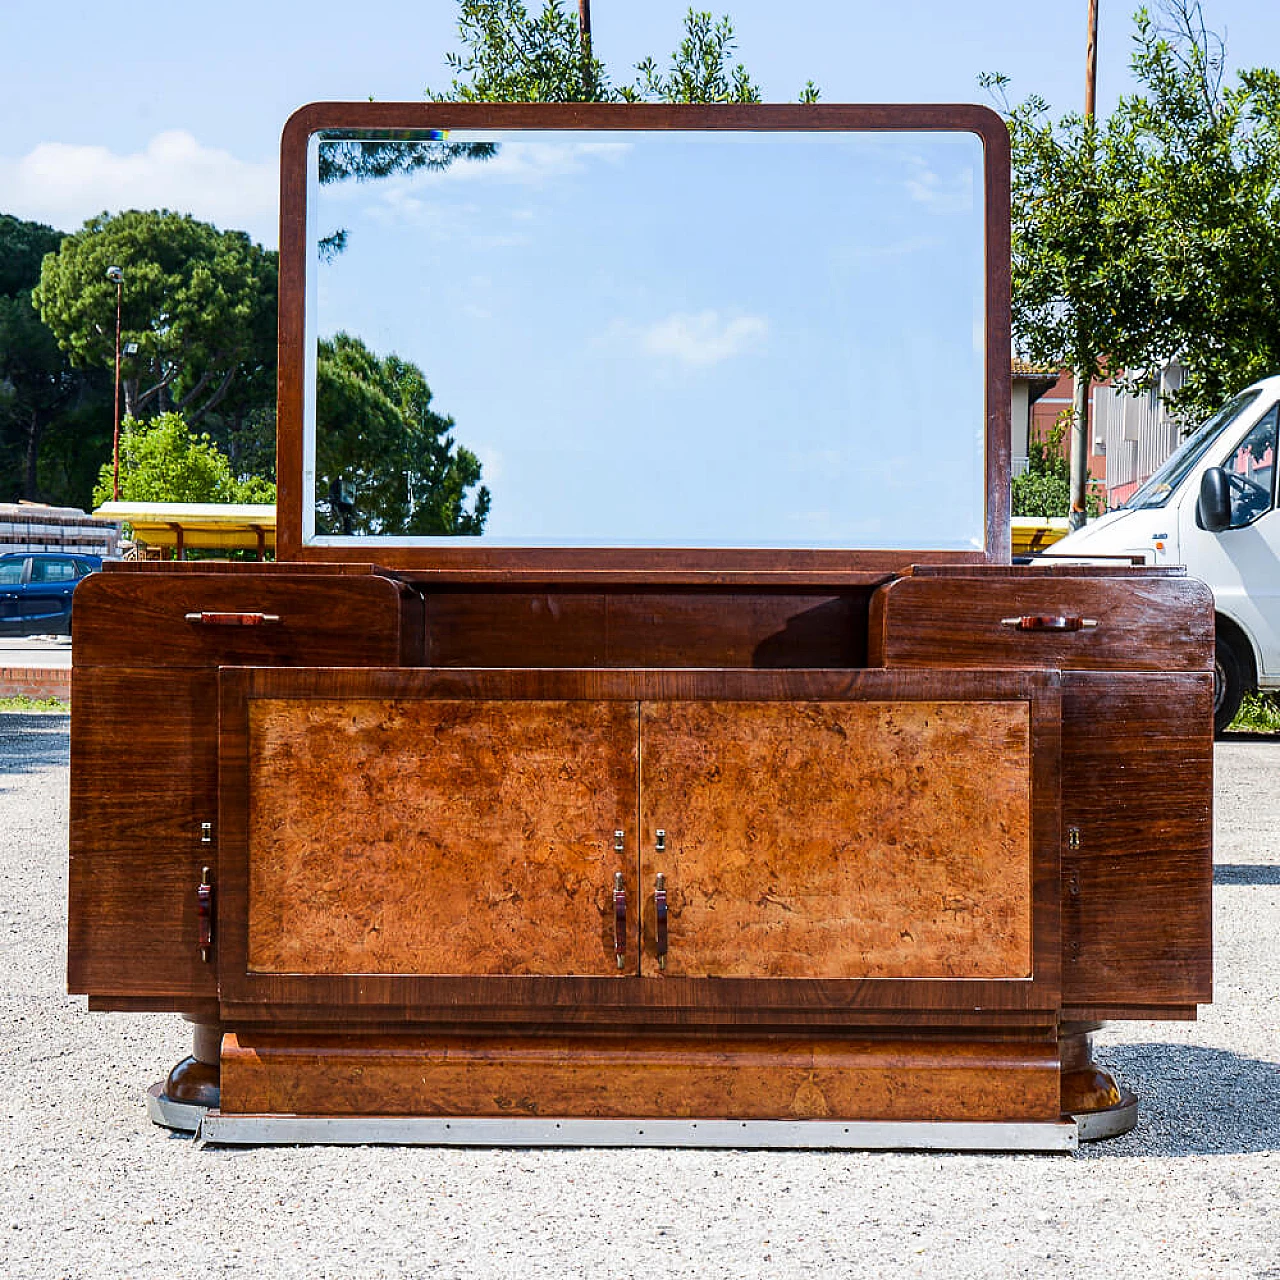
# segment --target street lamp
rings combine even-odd
[[[124,274],[121,268],[115,265],[107,267],[106,278],[117,286],[117,307],[115,343],[114,414],[113,437],[113,501],[119,501],[119,433],[120,423],[119,400],[121,358],[121,321],[122,289]]]

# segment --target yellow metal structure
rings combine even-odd
[[[98,518],[126,523],[131,528],[134,540],[149,547],[173,548],[180,560],[189,549],[215,550],[248,550],[257,552],[260,558],[275,549],[276,510],[273,504],[149,503],[107,502],[92,513]]]

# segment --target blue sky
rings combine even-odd
[[[264,0],[222,0],[217,6],[144,0],[113,6],[76,0],[53,9],[23,0],[0,0],[0,47],[6,55],[0,83],[0,210],[73,231],[88,215],[130,207],[178,209],[276,245],[279,129],[294,108],[314,100],[421,100],[427,86],[446,86],[445,52],[457,46],[454,0],[311,0],[305,5]],[[985,69],[1009,74],[1014,98],[1036,91],[1059,113],[1082,103],[1086,0],[978,0],[963,6],[951,0],[814,0],[799,4],[739,0],[710,7],[733,16],[740,56],[770,101],[793,101],[807,78],[815,79],[826,102],[985,101],[975,79]],[[649,413],[689,439],[692,419],[671,413],[678,404],[711,404],[732,365],[741,374],[782,334],[779,321],[739,290],[708,277],[658,306],[609,309],[597,298],[605,337],[650,357],[682,347],[732,353],[699,369],[669,361],[665,372],[627,375]],[[449,367],[434,357],[461,329],[428,334],[407,307],[384,337],[370,320],[337,309],[325,332],[342,324],[424,365],[441,410],[459,418],[459,438],[479,451],[495,489],[491,530],[522,537],[568,538],[574,531],[524,518],[508,528],[516,497],[498,486],[502,473],[533,471],[533,460],[512,454],[517,437],[500,435],[514,415],[493,392],[544,377],[547,362],[516,365],[519,343],[492,347],[498,380],[467,364],[460,344]],[[915,496],[882,492],[869,470],[858,475],[865,489],[850,495],[840,465],[811,468],[814,487],[774,520],[764,540],[787,543],[786,521],[822,520],[844,502],[844,526],[812,541],[869,546],[903,540],[847,521],[886,522],[903,501],[952,537],[977,535],[969,498],[945,513],[936,501],[950,486],[923,478],[917,464],[894,470],[922,482]],[[664,62],[681,35],[687,0],[593,0],[595,47],[619,82],[645,54]],[[906,452],[921,413],[867,402],[865,387],[847,373],[860,362],[883,370],[895,350],[904,365],[880,385],[907,384],[912,352],[892,338],[911,326],[888,324],[880,334],[869,328],[850,343],[840,415],[866,415],[882,441],[892,435]],[[1207,22],[1227,35],[1229,66],[1280,65],[1280,4],[1273,0],[1205,0]],[[1101,0],[1099,103],[1103,112],[1130,88],[1133,2]],[[655,540],[650,494],[665,491],[670,510],[693,511],[698,494],[673,492],[660,451],[630,477],[627,500],[635,540]],[[973,408],[957,404],[950,441],[957,453],[933,456],[941,478],[972,470]],[[721,428],[750,412],[761,432],[783,409],[743,395],[735,406],[719,399]],[[580,495],[620,493],[618,483],[579,480],[557,506],[587,508]],[[676,541],[715,543],[724,537],[713,524],[676,532]],[[706,452],[685,458],[685,472],[696,477],[724,449],[712,440]],[[590,529],[617,523],[622,505],[602,496]],[[820,434],[788,441],[796,457],[822,450]],[[610,356],[602,346],[590,365],[603,395]],[[752,506],[751,484],[773,480],[767,470],[738,484],[739,505]],[[962,362],[975,350],[957,321],[949,329]],[[967,302],[958,286],[948,304],[957,318]],[[550,420],[523,436],[552,441]],[[915,272],[917,283],[931,271],[925,254]],[[360,264],[354,247],[343,270]]]
[[[347,249],[318,270],[317,332],[357,334],[378,352],[394,351],[426,369],[438,409],[457,418],[457,436],[479,455],[494,501],[485,534],[495,541],[591,545],[895,546],[972,547],[983,537],[982,144],[973,134],[845,136],[454,135],[449,141],[497,141],[495,158],[383,181],[317,188],[317,233],[345,227]]]
[[[447,83],[443,54],[455,44],[454,0],[310,0],[305,4],[265,0],[222,0],[215,5],[149,0],[114,5],[76,0],[52,7],[23,0],[0,1],[0,43],[5,65],[0,85],[0,211],[40,218],[68,231],[101,209],[168,204],[228,227],[245,227],[266,244],[275,243],[276,159],[280,126],[295,107],[317,99],[420,99],[425,88]],[[744,0],[716,5],[700,0],[700,6],[731,13],[738,31],[740,55],[770,100],[793,100],[807,77],[817,81],[827,101],[981,101],[975,78],[982,70],[1002,70],[1014,78],[1015,93],[1037,91],[1062,111],[1079,104],[1082,94],[1086,0],[894,0],[807,0],[797,4]],[[663,59],[678,41],[686,0],[594,0],[595,47],[618,78],[646,53]],[[1280,65],[1280,5],[1274,0],[1206,0],[1209,23],[1227,32],[1232,63]],[[1132,31],[1130,0],[1101,0],[1099,95],[1103,108],[1129,87],[1128,64]]]

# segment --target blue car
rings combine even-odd
[[[101,558],[90,554],[74,553],[7,553],[0,556],[0,635],[70,634],[71,625],[72,595],[77,582],[101,568]]]

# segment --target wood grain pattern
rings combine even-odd
[[[654,875],[664,872],[670,906],[669,975],[729,977],[1025,978],[1031,974],[1031,772],[1028,704],[1021,702],[734,703],[703,701],[642,704],[641,820],[646,972],[654,973]],[[654,832],[662,828],[667,851],[655,851]]]
[[[235,661],[396,662],[421,654],[421,597],[399,584],[345,567],[298,570],[269,565],[139,564],[88,577],[76,591],[72,684],[76,709],[71,725],[68,938],[68,990],[116,1000],[140,998],[182,1010],[217,996],[215,965],[200,960],[194,892],[205,864],[217,871],[217,666]],[[274,627],[200,629],[185,621],[185,612],[201,608],[277,612],[285,621]],[[200,843],[203,822],[215,824],[213,843]]]
[[[209,999],[216,996],[215,967],[201,961],[198,945],[195,890],[202,866],[214,861],[214,848],[200,844],[200,823],[217,821],[216,672],[73,669],[73,715],[71,724],[68,937],[68,990],[75,993]]]
[[[235,1114],[730,1118],[740,1119],[1057,1120],[1060,1082],[1057,1040],[996,1043],[915,1040],[873,1041],[790,1039],[671,1038],[471,1037],[382,1038],[281,1036],[241,1030],[223,1038],[221,1110]]]
[[[654,1026],[724,1022],[784,1025],[789,1019],[847,1026],[909,1009],[936,1025],[983,1008],[989,1020],[1026,1012],[1056,1010],[1059,990],[1058,710],[1056,676],[1042,673],[617,670],[580,671],[283,669],[225,669],[221,674],[221,924],[218,947],[221,1008],[229,1021],[329,1020],[383,1022],[391,1015],[418,1022],[454,1016],[534,1022],[588,1016],[615,1023],[651,1019]],[[763,978],[709,980],[676,975],[619,982],[614,978],[528,974],[258,973],[249,969],[249,709],[257,699],[350,700],[644,700],[885,701],[1021,700],[1031,707],[1034,979]]]
[[[637,716],[634,706],[625,702],[299,701],[260,698],[250,707],[249,969],[264,973],[616,974],[612,905],[615,872],[622,872],[635,903],[635,862],[615,850],[615,830],[634,851]]]
[[[1152,1018],[1154,1005],[1183,1006],[1212,999],[1212,920],[1213,760],[1211,675],[1134,675],[1071,673],[1064,682],[1064,825],[1080,831],[1080,848],[1064,850],[1064,1003],[1111,1006],[1108,1016],[1117,1016],[1117,1005],[1137,1006],[1128,1016]]]
[[[1092,578],[1069,576],[1046,578],[1029,570],[1022,575],[918,576],[901,579],[875,593],[869,623],[869,660],[872,665],[925,667],[942,662],[955,667],[1012,667],[1107,670],[1211,671],[1213,658],[1213,603],[1210,589],[1194,579],[1159,576]],[[1073,632],[1022,632],[1002,622],[1008,617],[1037,614],[1075,615],[1096,620],[1098,626]]]
[[[279,490],[277,548],[281,560],[367,559],[374,545],[379,561],[393,568],[531,569],[572,574],[576,567],[689,574],[734,568],[839,570],[898,569],[921,557],[949,563],[1009,561],[1010,390],[1009,139],[1003,120],[988,108],[962,105],[566,104],[386,103],[311,103],[292,114],[282,134],[277,442]],[[982,138],[985,257],[985,344],[986,525],[983,549],[972,552],[867,552],[447,547],[386,546],[372,541],[347,547],[308,547],[302,543],[306,264],[315,249],[307,234],[307,146],[313,133],[323,129],[488,129],[818,131],[842,130],[970,132]]]
[[[694,667],[847,668],[865,666],[868,589],[850,589],[839,593],[711,590],[598,592],[555,590],[536,592],[427,589],[427,665],[449,667],[682,666]]]
[[[403,584],[375,575],[202,573],[130,574],[92,574],[77,588],[73,644],[75,667],[114,666],[215,668],[219,665],[319,664],[346,665],[392,665],[421,659],[421,599]],[[188,612],[265,613],[280,617],[279,624],[251,627],[215,627],[186,621]]]

